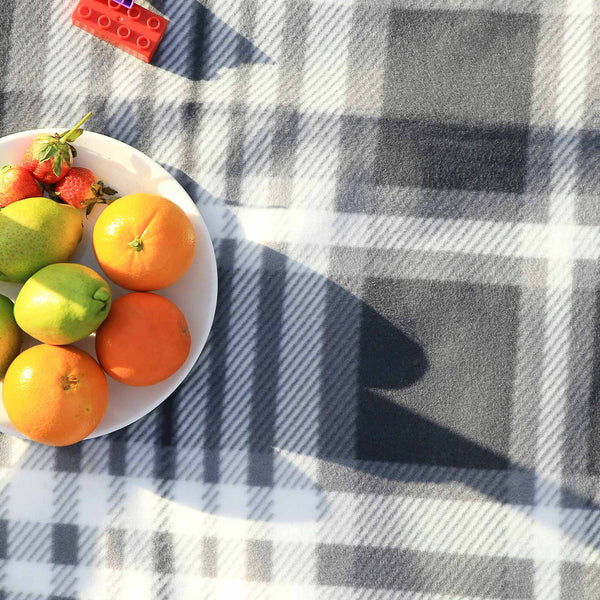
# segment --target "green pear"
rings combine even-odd
[[[0,295],[0,378],[2,378],[9,366],[20,351],[22,340],[22,333],[15,320],[13,312],[13,302],[5,296]]]
[[[29,278],[21,289],[15,302],[14,315],[19,326],[27,333],[41,342],[54,345],[70,344],[86,337],[98,328],[109,313],[112,297],[109,285],[99,274],[87,266],[70,263],[57,263],[42,268]]]
[[[81,212],[74,207],[58,203],[43,197],[25,199],[11,204],[0,211],[0,280],[22,283],[37,271],[49,264],[69,261],[82,237],[83,228]]]

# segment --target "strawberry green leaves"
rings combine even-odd
[[[38,135],[26,151],[23,161],[23,166],[33,173],[36,178],[44,183],[55,183],[67,174],[72,165],[73,159],[77,153],[72,143],[81,136],[84,130],[80,126],[92,115],[89,113],[72,128],[61,134],[57,133],[53,135],[45,134]]]
[[[38,136],[34,141],[33,158],[41,164],[52,159],[52,170],[57,177],[60,176],[63,167],[63,163],[70,167],[73,159],[73,155],[70,146],[60,141],[58,134],[53,135],[55,136],[43,135]]]

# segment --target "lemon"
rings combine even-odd
[[[109,313],[112,297],[109,285],[98,273],[84,265],[69,263],[57,263],[42,268],[27,280],[16,299],[14,313],[18,325],[27,333],[41,342],[54,345],[70,344],[86,337],[98,328]]]

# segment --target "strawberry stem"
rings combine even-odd
[[[64,133],[58,140],[62,143],[66,142],[70,135],[82,125],[87,121],[92,114],[92,112],[88,112],[72,129]]]

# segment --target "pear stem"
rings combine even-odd
[[[64,143],[72,133],[76,130],[88,120],[92,114],[92,112],[88,112],[73,128],[62,135],[59,140],[62,143]]]

